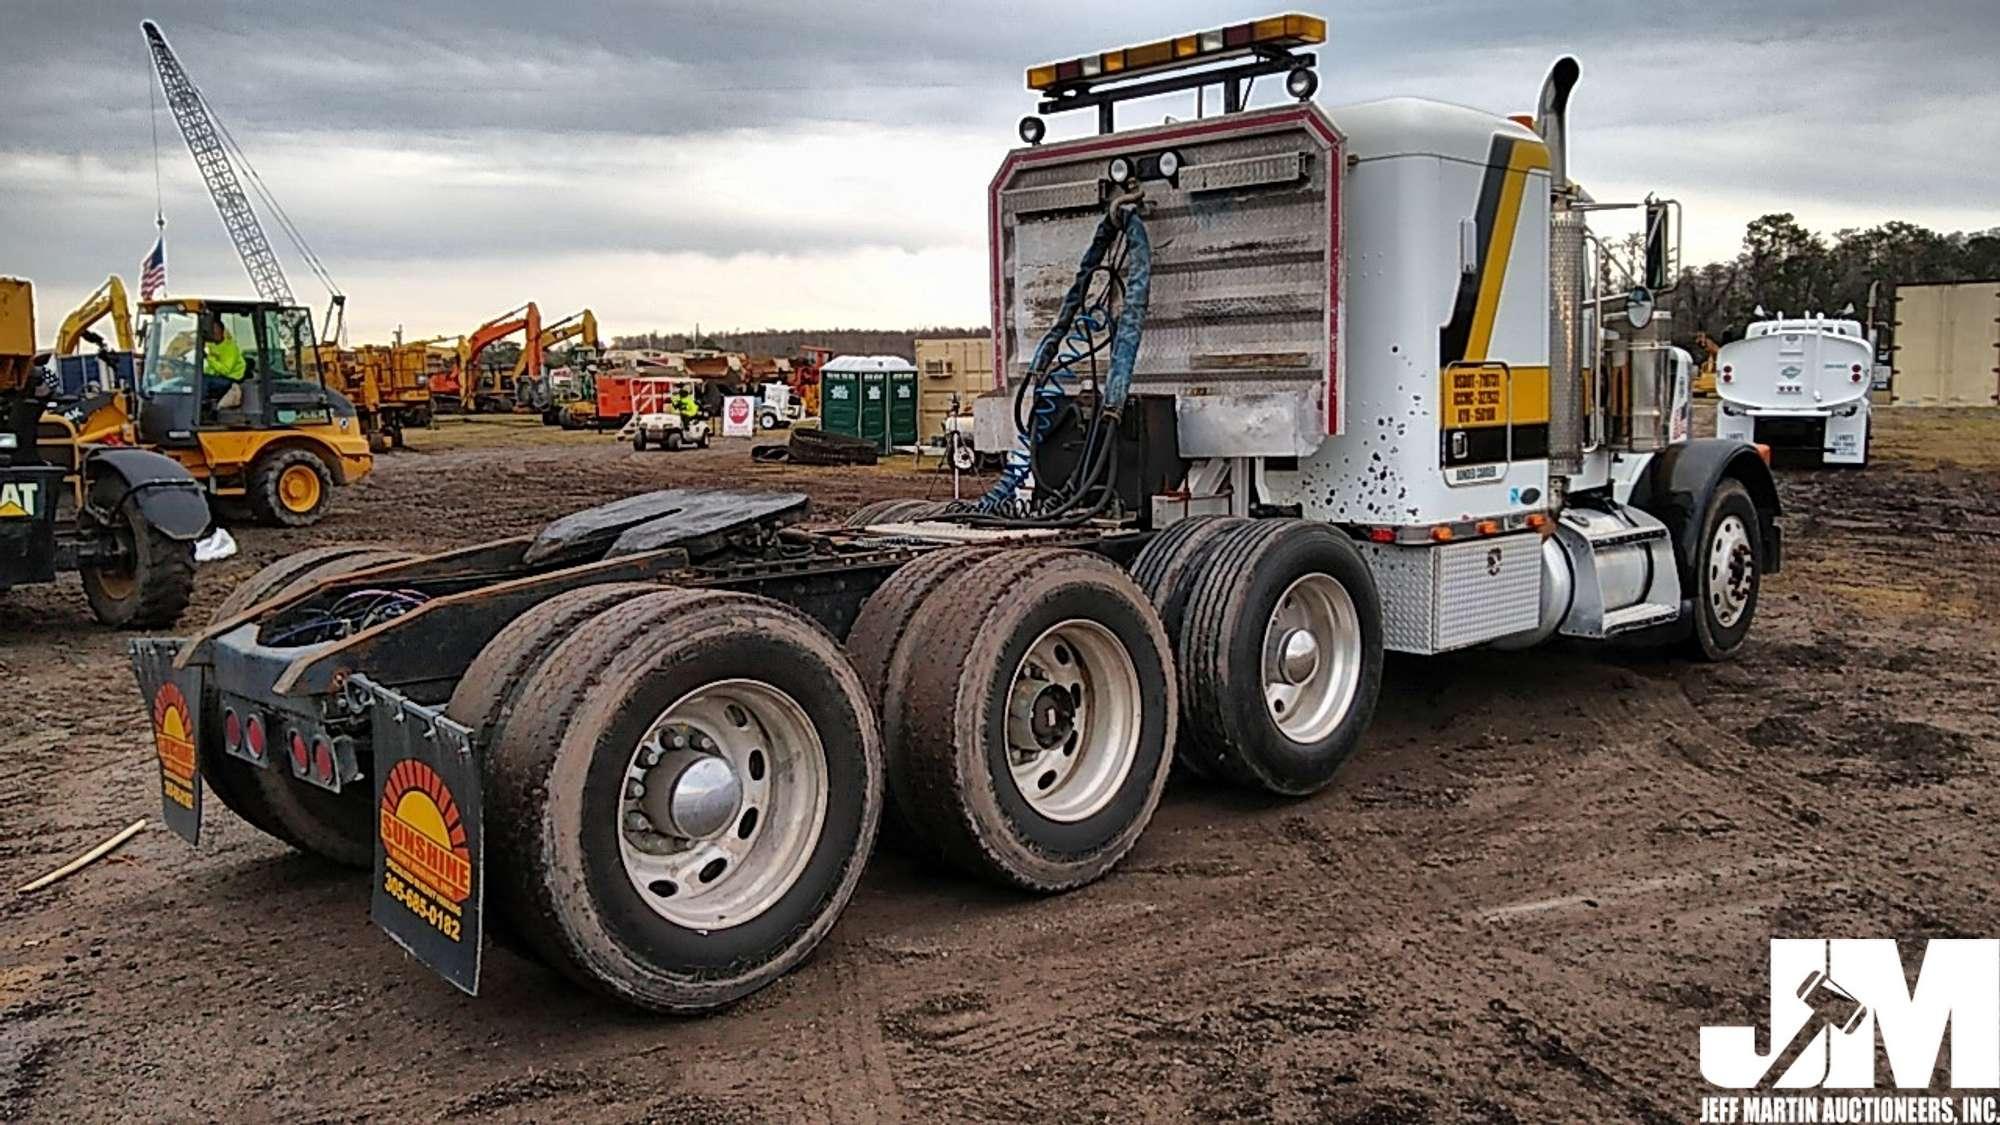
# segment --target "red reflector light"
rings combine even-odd
[[[322,782],[331,783],[334,777],[334,759],[330,744],[323,737],[315,740],[313,747],[313,759],[315,773]]]
[[[1232,49],[1251,45],[1255,35],[1255,25],[1247,23],[1224,29],[1224,42],[1226,47]]]
[[[1378,543],[1391,543],[1395,541],[1396,535],[1394,529],[1383,527],[1378,527],[1368,530],[1368,537],[1370,541]]]
[[[307,743],[303,736],[296,730],[290,733],[289,744],[289,750],[292,763],[296,772],[303,773],[309,765],[309,755]]]
[[[233,752],[242,749],[243,732],[241,719],[233,709],[226,709],[224,713],[224,737],[225,747]]]
[[[261,760],[265,756],[267,745],[264,721],[258,716],[252,714],[245,723],[244,732],[244,747],[252,757]]]

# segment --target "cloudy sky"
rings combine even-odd
[[[607,331],[984,323],[984,184],[1033,101],[1020,84],[1026,64],[1268,14],[1279,4],[1147,4],[778,2],[774,0],[315,0],[0,0],[0,270],[36,280],[44,332],[109,271],[132,281],[153,236],[156,116],[172,289],[231,294],[250,290],[169,115],[148,108],[153,79],[138,20],[158,19],[191,74],[347,294],[353,340],[459,332],[531,298],[552,318],[592,306]],[[1584,64],[1573,107],[1574,171],[1600,199],[1656,192],[1685,201],[1692,261],[1733,254],[1747,218],[1786,209],[1822,231],[1903,218],[1950,230],[2000,226],[2000,0],[1521,1],[1321,0],[1333,32],[1321,53],[1322,105],[1412,93],[1508,112],[1529,110],[1548,62],[1568,50]],[[323,305],[325,295],[266,216],[301,301]],[[1192,97],[1160,99],[1122,120],[1192,115]],[[1051,136],[1072,135],[1088,123],[1056,118]]]

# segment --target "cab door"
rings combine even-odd
[[[304,308],[262,308],[258,315],[261,362],[257,365],[264,392],[264,425],[273,429],[329,423],[332,416],[331,402],[324,381],[310,312]]]
[[[139,382],[135,424],[141,443],[164,447],[195,448],[203,398],[203,350],[200,337],[200,317],[196,312],[176,306],[159,306],[146,329],[142,372]]]

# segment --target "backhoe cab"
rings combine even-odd
[[[373,468],[369,444],[352,401],[327,385],[316,346],[312,314],[308,309],[262,301],[179,298],[142,303],[143,365],[131,418],[139,443],[157,448],[186,467],[216,499],[244,502],[262,522],[306,527],[323,517],[332,487],[359,479]]]

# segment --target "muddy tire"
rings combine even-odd
[[[646,583],[612,583],[572,590],[548,599],[511,621],[483,648],[456,685],[445,710],[448,717],[471,730],[475,745],[486,746],[495,741],[521,688],[560,643],[601,612],[640,596],[665,592],[665,587]]]
[[[933,593],[949,585],[974,564],[994,553],[989,548],[955,547],[929,553],[903,566],[866,599],[844,645],[875,709],[881,728],[885,768],[892,778],[906,769],[901,740],[905,719],[902,693],[890,694],[889,685],[906,683],[913,651],[924,646],[911,634],[920,608]],[[904,852],[925,850],[891,789],[884,807],[882,841]]]
[[[364,868],[372,866],[374,833],[371,792],[367,786],[352,786],[336,794],[294,777],[274,748],[274,765],[264,769],[227,754],[202,755],[203,779],[228,808],[250,824],[306,853],[346,866]],[[215,614],[215,623],[235,616],[263,601],[288,595],[325,579],[409,560],[413,554],[385,549],[350,546],[332,546],[305,551],[267,566],[232,592]]]
[[[935,501],[907,498],[892,498],[870,502],[858,509],[842,523],[847,527],[865,527],[875,525],[907,522],[924,519],[936,514],[941,505]]]
[[[121,568],[86,567],[80,573],[89,608],[100,623],[115,628],[162,628],[175,624],[191,599],[195,576],[194,543],[174,540],[148,523],[137,505],[127,499],[128,487],[120,477],[104,477],[92,485],[92,504],[111,511],[110,532],[124,548],[129,562]]]
[[[1180,520],[1151,540],[1132,563],[1132,575],[1159,612],[1175,652],[1179,650],[1185,608],[1196,577],[1218,539],[1225,533],[1251,522],[1242,517],[1207,516]],[[1191,727],[1187,724],[1180,725],[1175,748],[1176,763],[1198,778],[1212,776],[1191,743]]]
[[[1030,892],[1054,893],[1085,885],[1109,871],[1133,847],[1154,812],[1169,771],[1177,693],[1167,637],[1151,604],[1123,569],[1093,554],[1069,550],[1019,549],[990,554],[962,570],[919,604],[918,618],[979,624],[911,639],[907,661],[894,665],[885,694],[902,702],[883,722],[895,725],[900,761],[889,777],[896,801],[928,845],[961,870]]]
[[[1380,602],[1371,571],[1352,542],[1339,530],[1316,522],[1271,519],[1248,522],[1225,530],[1214,542],[1188,594],[1178,646],[1189,752],[1209,774],[1278,795],[1303,796],[1325,787],[1358,746],[1373,714],[1382,676],[1383,642]]]
[[[308,450],[293,448],[267,453],[254,464],[249,475],[247,494],[252,512],[259,521],[276,526],[303,527],[317,523],[325,515],[335,481],[325,462]]]
[[[1689,657],[1712,662],[1731,659],[1747,636],[1755,616],[1760,591],[1763,554],[1760,518],[1746,487],[1735,479],[1724,479],[1712,493],[1702,523],[1702,534],[1685,580],[1694,603],[1694,629],[1685,647]]]
[[[528,675],[484,760],[489,884],[509,922],[542,960],[581,985],[651,1010],[694,1014],[747,996],[795,966],[826,936],[853,893],[875,838],[882,799],[882,763],[878,731],[861,682],[833,639],[803,615],[766,598],[711,591],[666,591],[639,596],[602,612],[573,631]],[[719,804],[700,804],[703,794],[735,794]],[[690,787],[697,769],[706,771],[706,788]]]
[[[899,498],[873,500],[863,504],[843,520],[840,526],[847,527],[865,527],[878,521],[879,514],[892,505],[899,503]]]
[[[480,652],[455,687],[445,710],[448,717],[470,729],[475,747],[490,747],[504,726],[520,690],[558,644],[599,613],[640,596],[663,592],[660,586],[643,583],[612,583],[568,591],[541,603],[508,624]],[[503,911],[489,918],[487,932],[515,952],[538,960],[536,952],[514,932],[510,919]]]
[[[644,452],[647,448],[647,437],[643,430],[638,430],[634,432],[633,441],[633,448],[634,452]]]

